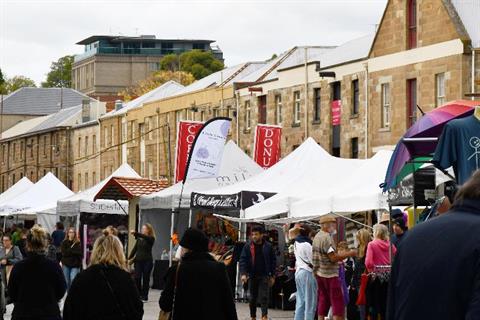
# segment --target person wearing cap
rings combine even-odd
[[[226,272],[225,265],[216,261],[208,252],[208,239],[202,231],[192,228],[188,228],[185,232],[180,242],[182,253],[182,258],[178,266],[171,268],[168,273],[165,288],[161,295],[159,302],[161,310],[167,312],[171,312],[171,320],[183,320],[187,319],[204,320],[218,319],[227,320],[237,320],[235,304],[229,280]]]
[[[356,251],[350,250],[342,252],[337,252],[334,241],[332,237],[336,232],[336,218],[330,214],[320,219],[321,230],[318,232],[313,241],[313,270],[317,278],[318,290],[318,320],[325,320],[331,307],[334,320],[343,320],[345,316],[345,304],[342,286],[339,276],[339,262],[347,258],[356,256]]]
[[[268,314],[269,292],[269,286],[273,286],[276,266],[276,257],[273,248],[270,243],[263,239],[264,230],[262,226],[254,226],[251,232],[251,241],[247,242],[242,251],[240,259],[240,271],[242,284],[248,282],[250,297],[249,304],[251,319],[256,320],[257,301],[260,305],[262,314],[262,320],[268,320]]]
[[[398,248],[402,240],[403,239],[404,239],[408,232],[408,229],[403,218],[404,217],[395,217],[392,223],[393,236],[392,234],[391,240],[394,245],[394,246]]]

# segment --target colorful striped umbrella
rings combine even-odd
[[[407,175],[417,170],[421,165],[404,166],[413,159],[420,157],[431,157],[435,150],[438,141],[404,141],[405,138],[439,138],[446,123],[451,120],[470,116],[474,111],[474,106],[480,105],[480,101],[464,100],[457,100],[448,103],[429,112],[424,115],[411,127],[407,131],[397,144],[389,164],[385,179],[384,188],[384,192],[394,187]],[[428,159],[422,158],[423,162]]]

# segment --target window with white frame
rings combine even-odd
[[[245,101],[245,130],[250,130],[251,128],[251,114],[250,101]]]
[[[276,95],[275,98],[275,108],[276,114],[275,112],[276,119],[276,123],[277,125],[281,125],[283,120],[282,109],[282,99],[281,95]]]
[[[440,73],[436,75],[436,107],[441,106],[445,104],[446,100],[446,96],[445,91],[446,93],[445,82],[445,73]]]
[[[110,141],[110,145],[114,145],[115,141],[114,136],[114,127],[115,126],[111,125]]]
[[[300,91],[295,91],[294,94],[294,124],[300,124],[300,120],[301,104],[300,95]]]
[[[183,115],[183,110],[177,110],[175,114],[176,118],[176,123],[180,122],[180,121],[184,120]]]
[[[381,92],[382,96],[381,103],[382,106],[381,111],[382,118],[381,119],[382,128],[389,128],[390,126],[391,110],[390,89],[390,85],[389,83],[385,83],[381,85]]]
[[[203,122],[205,121],[205,112],[203,109],[200,113],[200,121]]]

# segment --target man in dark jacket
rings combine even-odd
[[[240,267],[241,279],[244,284],[248,281],[250,297],[249,305],[251,318],[256,320],[257,301],[261,303],[262,319],[268,319],[268,308],[269,286],[273,286],[275,278],[276,259],[274,251],[270,243],[263,239],[264,229],[260,226],[256,226],[252,228],[251,239],[244,247],[240,259]]]
[[[237,320],[235,304],[229,281],[224,264],[216,261],[208,252],[208,239],[202,231],[191,228],[185,232],[180,243],[183,254],[181,261],[178,266],[170,268],[167,277],[166,285],[159,302],[161,310],[171,313],[172,320],[184,320],[188,319],[203,320]]]
[[[421,224],[412,229],[402,243],[396,255],[392,270],[387,315],[387,320],[422,319],[449,320],[464,319],[471,320],[480,318],[480,186],[480,171],[477,171],[469,181],[459,190],[452,208],[450,212]]]

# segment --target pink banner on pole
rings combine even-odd
[[[331,102],[331,107],[332,121],[332,125],[335,126],[342,124],[341,123],[341,100],[336,100]]]
[[[278,162],[280,158],[281,144],[281,136],[282,128],[277,126],[261,125],[257,125],[255,135],[255,142],[254,159],[261,167],[265,169],[269,168]]]

